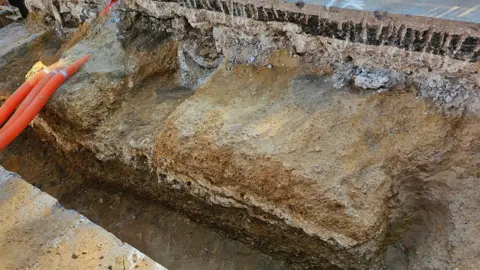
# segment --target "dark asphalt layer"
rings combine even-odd
[[[328,7],[336,7],[350,9],[374,11],[379,10],[385,11],[390,13],[405,14],[419,16],[432,17],[453,20],[480,23],[480,0],[395,0],[302,0],[306,4],[320,5]],[[288,0],[288,2],[295,3],[300,1],[294,0]]]

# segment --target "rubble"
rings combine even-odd
[[[354,75],[355,79],[355,86],[360,87],[366,89],[373,89],[386,88],[390,87],[389,83],[391,79],[391,77],[387,72],[377,71],[370,72],[364,69],[359,71]]]

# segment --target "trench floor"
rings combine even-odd
[[[101,183],[101,179],[92,179],[85,177],[56,150],[54,146],[41,140],[35,132],[29,128],[10,146],[0,153],[0,164],[8,170],[18,173],[27,181],[58,199],[63,206],[68,209],[74,209],[119,238],[123,241],[128,243],[169,269],[269,269],[296,269],[297,267],[280,260],[275,259],[234,240],[229,239],[211,230],[156,202],[146,200],[138,196]]]

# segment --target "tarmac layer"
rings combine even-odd
[[[461,0],[457,1],[445,0],[440,1],[430,0],[425,1],[403,0],[325,0],[307,0],[303,1],[289,0],[287,2],[294,3],[302,2],[306,4],[324,6],[328,8],[335,7],[347,9],[371,11],[385,11],[391,13],[444,19],[478,23],[480,20],[480,4],[474,0]]]
[[[414,6],[393,4],[389,5],[377,5],[374,1],[352,0],[328,0],[311,2],[295,1],[291,0],[287,2],[260,0],[254,3],[246,0],[225,1],[221,0],[192,1],[162,0],[157,3],[169,4],[161,7],[162,10],[171,8],[178,9],[175,4],[191,9],[215,11],[228,15],[227,17],[247,18],[259,21],[270,22],[290,22],[298,25],[304,33],[313,36],[320,36],[333,38],[355,43],[377,46],[387,46],[394,47],[408,51],[447,56],[454,59],[474,62],[478,61],[480,54],[480,30],[476,20],[470,17],[477,17],[477,7],[464,3],[464,7],[432,6]],[[456,16],[461,16],[461,20],[454,21],[448,20]]]

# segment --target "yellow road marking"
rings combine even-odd
[[[429,14],[433,14],[436,13],[437,10],[443,8],[441,7],[436,7],[434,8],[430,10],[429,10],[420,16],[429,16]]]
[[[460,8],[459,6],[455,6],[451,8],[445,12],[437,16],[436,17],[436,18],[440,18],[445,16],[454,11]]]
[[[477,9],[480,5],[476,4],[478,5],[476,5],[473,7],[469,9],[463,13],[458,16],[461,17],[462,17],[467,15]]]
[[[461,13],[465,11],[466,10],[468,9],[466,8],[460,8],[459,10],[454,12],[455,13],[453,13],[449,15],[455,17],[457,16]]]

